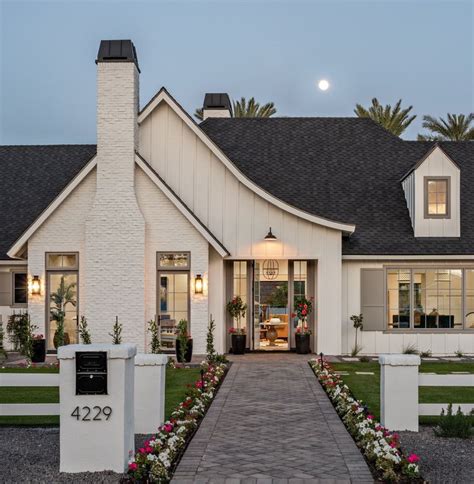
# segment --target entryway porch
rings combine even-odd
[[[313,310],[307,319],[308,329],[315,335],[317,305],[316,298],[316,272],[317,262],[313,260],[259,259],[255,260],[240,260],[226,261],[226,302],[236,297],[240,297],[246,306],[246,312],[240,323],[246,334],[246,350],[251,351],[274,352],[283,352],[295,349],[295,336],[298,325],[298,319],[295,314],[295,306],[301,298],[312,299]],[[236,321],[227,312],[226,327],[227,332],[236,325]],[[231,348],[231,340],[228,335],[226,345],[226,351]],[[311,338],[311,350],[315,348],[315,340]]]

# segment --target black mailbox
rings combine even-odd
[[[103,395],[107,394],[107,352],[91,352],[76,352],[76,395]]]

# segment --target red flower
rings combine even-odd
[[[419,456],[413,453],[408,456],[408,462],[412,464],[415,463],[419,462],[420,459]]]
[[[138,467],[136,463],[134,462],[133,462],[128,465],[130,466],[128,466],[130,471],[135,471],[137,468]]]
[[[304,308],[301,312],[303,316],[306,316],[307,314],[307,310],[305,309]]]

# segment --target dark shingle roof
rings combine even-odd
[[[461,168],[461,239],[430,238],[415,239],[400,180],[434,145],[429,142],[403,141],[369,120],[357,118],[210,118],[199,125],[247,177],[273,195],[288,203],[312,214],[337,221],[356,225],[356,233],[343,241],[343,254],[377,255],[474,254],[474,142],[444,142],[439,145]],[[96,153],[96,145],[50,145],[46,146],[0,146],[0,259],[8,259],[6,252],[13,244]]]
[[[356,224],[356,233],[343,241],[343,253],[367,255],[448,254],[474,254],[474,192],[471,188],[474,182],[474,142],[444,142],[439,145],[461,167],[461,239],[415,239],[400,179],[433,147],[433,143],[405,141],[393,135],[369,119],[348,118],[210,118],[199,125],[247,177],[270,193],[288,203],[310,213],[336,221]]]
[[[6,253],[13,244],[47,207],[93,156],[96,151],[96,145],[47,145],[37,146],[0,146],[0,198],[1,202],[0,217],[0,259],[8,259]]]

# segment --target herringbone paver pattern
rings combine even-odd
[[[172,482],[176,484],[195,483],[255,484],[286,483],[290,484],[317,483],[364,483],[373,482],[371,474],[364,460],[304,358],[280,358],[276,355],[262,355],[258,358],[252,357],[247,360],[245,356],[240,360],[236,358],[222,386],[196,434],[187,449],[177,469]]]

